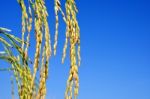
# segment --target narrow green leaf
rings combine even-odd
[[[11,44],[8,43],[4,38],[0,36],[0,41],[4,44],[9,47],[12,47]]]

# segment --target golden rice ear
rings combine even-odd
[[[61,4],[59,0],[55,0],[55,8],[54,6],[55,14],[55,21],[56,19],[55,28],[55,35],[53,49],[54,47],[54,55],[56,55],[56,52],[58,40],[58,34],[59,20],[58,13],[60,12],[62,16],[64,21],[66,22],[66,18],[64,13],[61,8]]]
[[[59,0],[55,0],[55,8],[54,6],[55,14],[55,21],[56,19],[55,28],[55,35],[53,49],[54,47],[54,55],[56,55],[56,51],[58,39],[58,28],[59,24],[58,20],[59,22],[58,13],[60,6],[60,4]]]
[[[45,47],[44,51],[45,55],[44,53],[45,60],[44,58],[44,63],[41,64],[44,65],[40,79],[38,93],[36,94],[40,94],[36,97],[38,98],[45,97],[46,93],[46,87],[42,85],[45,85],[46,84],[46,80],[48,75],[48,69],[49,59],[51,55],[51,47],[50,36],[48,22],[47,18],[48,14],[46,9],[45,2],[44,0],[38,1],[36,0],[35,3],[35,15],[36,13],[35,20],[35,24],[36,40],[36,49],[34,65],[34,69],[33,76],[31,84],[31,90],[33,87],[34,83],[37,71],[38,71],[39,63],[41,60],[40,58],[41,54],[42,42],[45,41],[44,44],[44,49]],[[44,39],[43,37],[44,35]]]
[[[24,49],[24,35],[26,31],[26,27],[28,18],[28,13],[27,15],[26,7],[24,1],[25,0],[18,0],[19,5],[20,4],[22,11],[22,42],[23,40],[22,45],[22,49]]]
[[[66,29],[67,27],[66,36],[66,40],[63,52],[63,56],[62,61],[63,63],[66,55],[66,51],[68,40],[69,38],[70,42],[70,59],[71,63],[70,68],[70,74],[68,80],[67,89],[68,87],[72,87],[74,86],[73,90],[74,90],[74,97],[76,99],[78,94],[79,86],[79,80],[78,71],[78,67],[80,64],[81,59],[80,54],[80,31],[78,23],[76,16],[77,11],[78,13],[74,0],[66,0],[65,6],[66,8]],[[73,98],[73,97],[68,94],[71,93],[67,90],[66,89],[65,96],[66,96],[65,99],[69,98]],[[72,86],[71,83],[71,82],[74,82]],[[71,79],[69,78],[72,77]],[[70,90],[71,91],[72,93],[72,90]],[[77,60],[76,58],[77,56]],[[78,65],[77,63],[78,61]]]

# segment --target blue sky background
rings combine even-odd
[[[90,1],[80,0],[76,0],[77,5],[79,10],[78,17],[79,24],[81,29],[81,51],[82,61],[81,66],[79,70],[80,80],[80,89],[78,99],[150,99],[150,1],[148,0],[94,0]],[[65,64],[61,65],[61,59],[63,46],[65,39],[65,25],[60,16],[59,41],[57,55],[55,58],[53,55],[50,61],[49,78],[47,82],[47,99],[63,99],[69,70],[69,58],[67,58]],[[6,27],[11,29],[14,35],[21,37],[21,11],[19,6],[16,0],[1,0],[0,7],[0,27]],[[11,99],[10,73],[6,72],[0,72],[0,99]],[[49,21],[52,43],[53,45],[54,37],[54,27],[55,21],[54,12],[53,8],[54,4],[53,0],[46,0],[48,8],[49,16]],[[31,39],[32,44],[30,50],[30,56],[34,56],[34,50],[33,46],[35,42],[33,39],[34,35],[33,33]],[[0,62],[1,67],[8,67],[8,64]],[[61,0],[63,6],[65,0]],[[0,46],[1,51],[3,46]],[[17,94],[17,92],[14,93]]]

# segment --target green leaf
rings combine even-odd
[[[14,40],[21,44],[22,44],[22,40],[19,38],[15,36],[5,32],[1,33],[3,34],[9,38]],[[23,43],[27,44],[27,42],[25,42]]]
[[[8,43],[4,38],[0,36],[0,41],[4,44],[9,47],[12,47],[11,44]]]

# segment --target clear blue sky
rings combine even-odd
[[[79,95],[78,99],[150,99],[150,1],[148,0],[94,0],[90,1],[82,0],[76,0],[77,5],[79,10],[78,17],[79,24],[81,29],[81,49],[82,61],[81,66],[79,70],[80,80],[80,88]],[[65,28],[64,24],[62,20],[60,20],[60,26],[58,52],[56,57],[52,57],[50,61],[49,78],[47,84],[48,91],[47,94],[47,99],[63,99],[66,85],[66,81],[68,76],[69,64],[69,59],[67,58],[66,62],[62,66],[61,62],[62,50],[64,42],[65,33]],[[7,27],[12,29],[14,35],[21,37],[21,11],[19,6],[15,0],[1,0],[0,7],[0,27]],[[10,99],[10,74],[6,72],[0,72],[0,99]],[[49,16],[49,25],[50,25],[52,41],[54,40],[54,26],[55,22],[53,6],[54,4],[53,0],[46,0],[48,8]],[[30,55],[33,56],[33,49],[31,45],[30,51]],[[7,67],[9,66],[1,62],[1,67]],[[62,0],[62,5],[63,5],[65,0]],[[32,40],[32,41],[34,45],[34,41]]]

